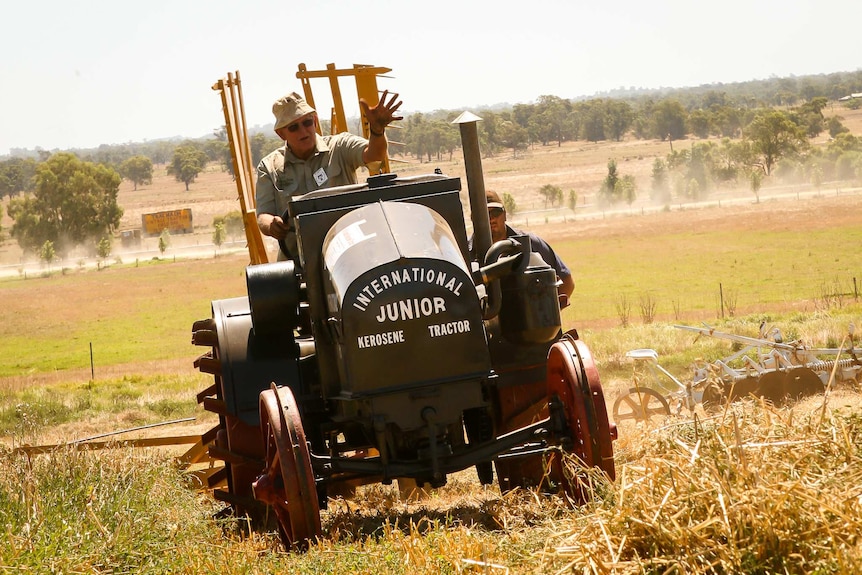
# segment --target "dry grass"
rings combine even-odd
[[[821,397],[785,410],[750,401],[736,404],[704,421],[684,421],[626,438],[619,446],[626,461],[621,467],[613,505],[604,506],[549,541],[545,552],[556,561],[563,558],[577,571],[600,573],[857,573],[862,567],[862,422],[859,415],[859,397],[841,394],[831,397],[831,407],[824,408]]]

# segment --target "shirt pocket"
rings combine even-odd
[[[342,175],[342,167],[337,163],[331,163],[324,168],[328,179],[319,187],[330,187],[343,185],[344,183]]]
[[[284,198],[288,198],[294,195],[298,189],[299,183],[298,179],[282,172],[277,178],[276,184],[276,188]]]

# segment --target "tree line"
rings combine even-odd
[[[536,102],[494,110],[480,110],[479,132],[483,153],[490,156],[508,150],[515,156],[532,146],[560,145],[569,141],[619,141],[625,137],[670,141],[693,139],[690,145],[678,148],[653,164],[650,195],[655,201],[667,203],[673,199],[698,199],[714,188],[744,180],[756,194],[764,178],[776,175],[802,179],[817,186],[829,179],[862,179],[862,141],[847,130],[838,114],[826,119],[823,110],[845,94],[862,91],[862,71],[819,76],[780,79],[669,91],[621,91],[589,99],[571,100],[551,95],[540,96]],[[207,164],[213,162],[232,174],[233,168],[226,132],[222,126],[206,139],[136,143],[54,153],[38,150],[0,161],[0,198],[11,197],[6,213],[15,221],[9,233],[26,251],[38,253],[48,245],[62,254],[73,245],[84,244],[101,251],[118,224],[123,210],[115,203],[120,180],[130,180],[135,187],[151,184],[154,165],[160,164],[188,189]],[[393,144],[389,153],[414,156],[420,162],[438,161],[453,155],[461,145],[458,129],[450,122],[461,112],[441,110],[428,114],[411,114],[401,124],[400,145]],[[637,192],[633,177],[620,174],[613,159],[597,196],[602,203],[633,202]],[[256,164],[262,157],[283,144],[275,134],[261,130],[250,137],[252,161]],[[545,185],[539,192],[551,206],[566,202],[574,210],[577,193]],[[827,131],[832,139],[825,148],[809,146],[810,139]],[[855,107],[862,103],[853,99],[842,106]],[[515,212],[514,198],[504,198]]]

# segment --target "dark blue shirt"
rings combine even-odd
[[[554,268],[557,274],[560,278],[571,277],[571,272],[564,262],[558,257],[551,246],[537,235],[531,232],[524,232],[513,228],[506,224],[506,238],[518,235],[529,235],[531,242],[531,248],[533,252],[537,252],[547,264]],[[476,259],[476,254],[474,253],[473,236],[468,239],[468,245],[471,256],[471,258]]]

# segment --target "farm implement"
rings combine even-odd
[[[659,364],[657,351],[650,349],[629,350],[626,355],[634,364],[634,385],[615,399],[613,410],[613,421],[646,420],[653,416],[680,414],[684,408],[690,412],[699,404],[706,406],[750,396],[761,397],[776,404],[825,391],[830,383],[858,383],[862,369],[862,364],[854,347],[852,328],[847,338],[849,346],[837,348],[811,348],[801,340],[785,341],[779,329],[761,327],[760,337],[750,337],[719,331],[713,328],[676,325],[676,328],[696,333],[697,337],[706,336],[730,341],[741,349],[728,356],[710,363],[698,362],[693,366],[693,375],[690,381],[682,382]]]

